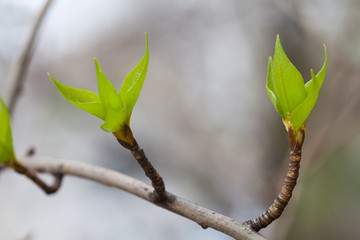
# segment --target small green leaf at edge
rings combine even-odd
[[[284,115],[291,114],[292,111],[303,101],[306,96],[306,91],[304,85],[304,81],[300,72],[296,68],[290,61],[286,55],[281,45],[279,35],[277,35],[275,46],[274,61],[273,59],[272,70],[274,81],[274,87],[278,93],[277,99],[284,112]]]
[[[313,69],[311,69],[311,71],[312,79],[308,82],[306,86],[307,96],[304,100],[293,112],[290,117],[290,121],[293,125],[295,128],[299,129],[303,126],[302,125],[306,120],[309,116],[316,103],[319,93],[320,89],[325,77],[327,68],[327,54],[326,47],[324,44],[325,60],[323,66],[316,76],[315,75]]]
[[[327,51],[326,46],[327,45],[323,44],[324,50],[324,54],[325,58],[324,63],[322,67],[317,74],[316,77],[317,78],[319,82],[318,84],[320,89],[324,80],[326,74],[327,66]],[[307,91],[308,92],[309,85],[311,85],[312,81],[312,79],[305,84],[305,88]]]
[[[128,73],[123,82],[121,88],[119,92],[120,97],[122,98],[127,110],[129,120],[134,106],[138,98],[144,82],[146,75],[149,61],[148,38],[147,33],[145,33],[146,37],[146,50],[144,56],[131,72]]]
[[[91,91],[70,87],[63,84],[54,79],[50,73],[48,73],[49,76],[52,80],[59,91],[63,96],[63,97],[71,103],[85,111],[99,118],[104,120],[105,118],[105,110],[102,104],[98,95]]]
[[[0,162],[5,163],[15,159],[15,156],[13,148],[12,137],[10,118],[9,113],[1,97],[0,98],[0,149]]]

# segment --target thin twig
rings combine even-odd
[[[17,101],[21,93],[23,87],[24,81],[24,77],[28,68],[32,56],[35,48],[35,41],[44,18],[53,0],[47,0],[47,1],[38,16],[34,24],[26,43],[14,65],[10,71],[7,84],[6,91],[3,93],[6,104],[7,103],[9,114],[12,115],[14,111]]]
[[[23,156],[18,158],[22,165],[35,171],[77,176],[78,177],[88,179],[95,182],[120,189],[137,196],[158,206],[196,222],[204,228],[210,227],[234,238],[240,240],[267,240],[263,236],[253,230],[248,226],[221,214],[205,208],[196,204],[167,192],[167,196],[166,201],[160,202],[155,201],[153,197],[153,188],[145,183],[115,171],[86,163],[68,160],[36,156],[33,157]]]
[[[245,222],[248,224],[256,231],[266,227],[271,224],[271,223],[282,215],[282,213],[290,200],[293,191],[296,185],[297,179],[299,175],[300,162],[301,158],[301,149],[298,148],[291,151],[290,156],[289,168],[287,174],[286,178],[285,178],[283,187],[271,206],[260,216],[252,220]]]
[[[292,193],[296,185],[299,174],[300,165],[301,157],[301,150],[303,143],[305,135],[305,130],[302,130],[300,136],[301,136],[298,140],[293,134],[292,128],[288,130],[288,138],[290,147],[291,147],[289,167],[284,183],[283,187],[271,206],[257,218],[244,222],[249,225],[253,230],[257,231],[268,226],[275,220],[279,218],[292,197]]]
[[[143,150],[139,146],[135,140],[134,141],[134,145],[131,150],[132,154],[144,171],[146,176],[151,180],[153,188],[154,188],[154,200],[160,202],[166,200],[166,194],[165,185],[163,180],[151,163],[147,158]]]
[[[113,134],[117,140],[120,145],[127,149],[131,151],[132,154],[137,161],[140,166],[143,170],[145,174],[151,181],[154,189],[153,196],[154,200],[158,202],[165,201],[167,196],[166,195],[165,183],[160,175],[146,156],[144,151],[140,147],[134,137],[131,128],[126,124],[122,130],[118,132],[113,132]]]
[[[10,163],[10,164],[15,171],[26,176],[42,189],[43,189],[45,193],[50,194],[52,194],[56,192],[60,189],[62,181],[64,175],[60,173],[51,173],[54,177],[54,183],[51,185],[49,185],[40,178],[38,176],[35,170],[29,169],[25,167],[17,161],[14,161]]]

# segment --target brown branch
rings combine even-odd
[[[7,103],[9,113],[12,115],[14,111],[16,104],[23,87],[24,81],[24,77],[30,63],[33,52],[35,48],[35,41],[39,31],[42,22],[53,0],[47,0],[47,1],[38,16],[34,24],[26,43],[14,65],[10,71],[8,79],[6,91],[4,93],[5,102]]]
[[[49,185],[42,180],[42,179],[38,177],[36,171],[27,168],[17,161],[12,161],[9,165],[17,172],[26,176],[30,179],[43,190],[44,190],[44,192],[48,194],[52,194],[56,192],[60,189],[63,177],[63,174],[59,173],[51,173],[54,177],[54,183],[51,185]]]
[[[265,240],[266,238],[256,232],[247,225],[230,218],[221,214],[205,208],[196,204],[167,192],[167,197],[165,201],[159,202],[152,197],[153,191],[152,187],[140,181],[115,171],[97,166],[92,165],[82,162],[60,159],[55,159],[47,157],[41,157],[37,156],[33,157],[23,156],[18,159],[22,165],[29,169],[40,172],[45,172],[57,174],[71,175],[88,179],[95,182],[120,189],[139,197],[158,206],[196,222],[204,228],[210,227],[234,238],[240,240]]]
[[[146,176],[151,180],[153,188],[154,188],[154,200],[160,202],[165,200],[166,198],[166,194],[165,185],[163,180],[156,170],[147,158],[143,150],[139,146],[135,140],[134,141],[134,145],[131,149],[132,154],[144,171]]]
[[[292,129],[289,129],[288,134],[288,138],[291,149],[290,156],[289,168],[285,179],[283,187],[271,206],[260,216],[254,219],[245,222],[245,224],[248,224],[253,230],[257,231],[268,226],[275,220],[281,216],[285,208],[292,197],[292,193],[296,185],[299,174],[300,165],[301,157],[301,150],[303,143],[305,135],[305,130],[301,130],[299,137],[294,135]]]
[[[166,195],[165,184],[162,178],[151,163],[146,156],[144,151],[140,147],[134,137],[131,129],[129,125],[125,124],[123,129],[121,129],[117,132],[113,132],[113,134],[117,140],[120,145],[127,149],[131,151],[132,154],[137,161],[140,166],[143,170],[146,176],[151,180],[153,188],[154,188],[153,197],[157,202],[165,201],[167,196]]]

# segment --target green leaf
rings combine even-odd
[[[281,117],[286,118],[286,115],[281,106],[279,102],[276,97],[278,95],[274,85],[274,80],[272,72],[272,68],[273,62],[271,57],[269,57],[268,65],[268,69],[267,80],[266,88],[268,95],[276,110],[279,114]]]
[[[313,69],[311,69],[311,72],[312,78],[305,86],[307,92],[307,96],[304,100],[293,112],[290,117],[290,121],[292,122],[295,127],[301,127],[302,123],[305,122],[315,105],[318,97],[321,86],[325,77],[327,66],[327,53],[325,45],[324,44],[325,60],[323,66],[316,76],[315,75]]]
[[[146,50],[144,55],[142,59],[130,73],[128,73],[123,82],[120,90],[119,93],[126,107],[128,113],[128,117],[130,118],[132,110],[138,98],[146,76],[149,60],[148,41],[148,37],[146,33]]]
[[[290,61],[283,50],[280,41],[279,35],[277,35],[273,65],[273,77],[277,81],[274,81],[274,87],[277,91],[278,95],[278,100],[280,104],[286,113],[292,112],[301,101],[306,97],[306,93],[304,85],[304,81],[300,73],[296,68]]]
[[[101,127],[104,131],[109,132],[116,132],[123,128],[127,121],[127,115],[125,111],[120,111],[120,112],[114,109],[110,108],[107,109],[107,110],[105,122]]]
[[[289,127],[294,128],[295,132],[299,133],[299,131],[303,126],[306,120],[310,114],[318,98],[319,92],[325,77],[327,66],[327,54],[325,45],[324,44],[325,60],[323,66],[316,76],[311,68],[312,79],[304,85],[304,81],[301,75],[285,54],[281,46],[279,36],[276,38],[274,60],[269,59],[266,89],[270,99],[272,102],[276,110],[283,119],[283,121],[287,130]]]
[[[301,125],[305,122],[314,106],[319,93],[318,89],[318,85],[316,77],[313,71],[313,69],[311,69],[311,73],[314,80],[314,84],[313,84],[308,88],[309,92],[308,96],[307,97],[293,112],[290,116],[290,121],[293,125],[295,128],[300,129]]]
[[[326,74],[327,66],[327,50],[325,45],[323,45],[324,49],[324,53],[325,57],[324,63],[322,67],[316,76],[316,77],[318,81],[318,89],[320,89],[324,80]],[[313,81],[311,80],[305,84],[305,88],[307,92],[309,92],[308,88],[309,89]]]
[[[2,163],[6,163],[15,160],[15,156],[13,148],[12,137],[9,113],[1,97],[0,98],[0,162]]]
[[[98,84],[99,95],[97,95],[93,92],[66,86],[58,82],[49,73],[49,75],[58,89],[67,100],[82,109],[106,121],[100,126],[104,131],[113,132],[115,136],[123,142],[131,146],[134,142],[131,130],[129,126],[130,119],[133,108],[139,96],[147,71],[149,59],[148,42],[147,33],[146,35],[146,50],[144,56],[136,66],[125,78],[119,92],[118,93],[110,81],[106,77],[100,66],[99,62],[94,58],[96,69]]]
[[[4,145],[5,144],[0,143],[0,163],[7,163],[15,159],[14,153]]]
[[[99,63],[95,57],[94,59],[96,67],[96,68],[98,83],[99,94],[101,101],[105,108],[111,107],[109,108],[111,108],[120,110],[124,108],[124,105],[119,95],[118,95],[116,90],[112,84],[106,77],[101,68]]]
[[[62,84],[56,80],[48,73],[48,74],[56,86],[57,88],[64,97],[66,99],[71,103],[80,108],[91,114],[96,116],[104,120],[105,118],[105,109],[102,104],[98,95],[93,92],[81,89],[79,89],[67,86],[63,84]]]

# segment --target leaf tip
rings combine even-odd
[[[281,47],[280,39],[280,37],[278,33],[276,36],[276,41],[275,45],[276,45],[280,44]]]
[[[325,59],[326,64],[327,62],[327,49],[325,44],[323,44],[324,51]]]
[[[312,79],[316,79],[316,78],[313,68],[310,69],[310,70],[312,78]]]
[[[279,34],[278,33],[276,37],[275,48],[275,52],[276,50],[276,49],[280,47],[282,49],[280,38]]]
[[[94,58],[93,58],[95,63],[96,69],[97,71],[102,72],[102,70],[98,61],[95,56]]]
[[[47,73],[50,78],[57,87],[59,83],[49,72]]]
[[[148,41],[148,36],[147,32],[145,32],[146,40],[146,50],[145,54],[148,60],[149,56]]]

